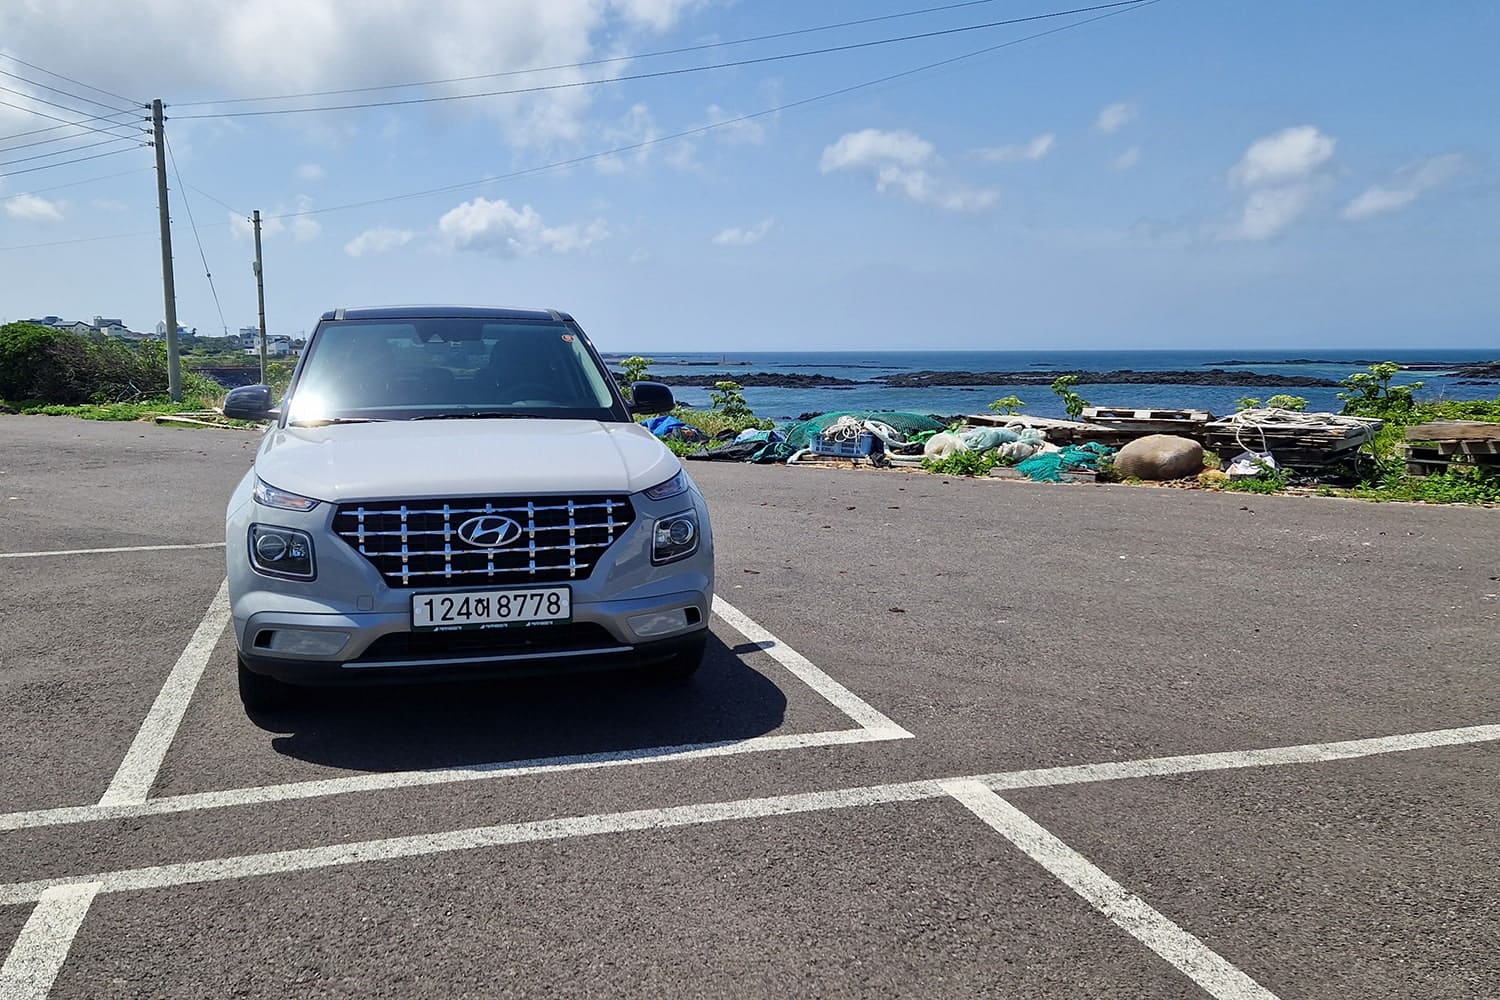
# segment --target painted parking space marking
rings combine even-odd
[[[166,680],[118,769],[100,800],[100,805],[140,803],[146,800],[211,655],[231,617],[226,578],[219,586],[204,616]]]
[[[0,905],[34,902],[49,888],[98,881],[102,892],[111,893],[330,867],[526,842],[558,840],[616,832],[677,827],[751,818],[950,797],[955,783],[980,785],[989,790],[1077,785],[1077,768],[1057,768],[1053,773],[1058,780],[1047,781],[1043,771],[1006,772],[920,780],[823,791],[488,826],[462,830],[216,859],[0,885]],[[1500,725],[1355,741],[1365,746],[1365,753],[1353,753],[1339,744],[1317,744],[1198,758],[1160,758],[1125,763],[1150,767],[1100,765],[1097,781],[1230,770],[1246,766],[1231,758],[1225,767],[1201,766],[1204,758],[1261,755],[1263,766],[1311,765],[1390,753],[1500,741]],[[1199,766],[1174,770],[1153,767],[1158,761],[1195,761]]]
[[[129,553],[224,548],[225,542],[211,542],[207,543],[171,544],[75,549],[22,552],[0,552],[0,559],[21,559],[66,556],[123,553]]]
[[[82,883],[56,887],[43,892],[0,970],[0,1000],[40,1000],[48,995],[69,952],[74,938],[100,888],[99,883]]]
[[[803,734],[767,735],[753,738],[512,761],[498,761],[458,767],[376,773],[150,798],[149,791],[181,722],[208,659],[228,618],[226,584],[220,587],[111,784],[98,804],[31,810],[0,815],[0,831],[174,813],[336,795],[568,771],[913,738],[910,734],[732,605],[715,597],[714,614],[857,724],[858,728]]]
[[[948,794],[1113,922],[1184,974],[1216,1000],[1278,1000],[1275,995],[1098,868],[1034,820],[979,781],[963,780],[941,783]]]

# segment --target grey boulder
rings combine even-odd
[[[1156,434],[1136,439],[1123,446],[1113,459],[1114,470],[1122,477],[1156,481],[1181,479],[1195,476],[1203,470],[1203,448],[1197,441],[1173,435]]]

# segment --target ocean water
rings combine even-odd
[[[639,353],[656,360],[650,372],[660,375],[695,375],[724,372],[815,373],[864,381],[882,375],[921,370],[956,371],[1084,370],[1185,371],[1218,367],[1230,360],[1253,362],[1230,370],[1299,375],[1338,380],[1367,366],[1359,362],[1389,361],[1459,365],[1500,359],[1500,346],[1493,350],[1305,350],[1296,352],[1231,349],[1180,351],[1011,351]],[[780,418],[839,409],[909,410],[946,415],[983,412],[991,400],[1013,394],[1024,400],[1026,412],[1042,416],[1064,416],[1059,400],[1046,385],[1007,385],[905,389],[875,383],[865,386],[803,389],[746,388],[743,395],[759,415]],[[1100,406],[1207,409],[1219,415],[1234,412],[1238,399],[1286,393],[1309,399],[1309,409],[1337,411],[1341,405],[1335,388],[1276,388],[1166,384],[1078,385],[1075,390],[1092,404]],[[1443,371],[1420,371],[1398,374],[1396,382],[1422,381],[1424,398],[1493,398],[1500,395],[1500,385],[1457,385],[1457,378]],[[688,406],[707,407],[709,390],[678,385],[673,393]],[[1326,364],[1277,364],[1295,358],[1319,360]],[[629,353],[605,355],[612,361]]]

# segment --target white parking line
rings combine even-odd
[[[219,587],[204,616],[160,691],[126,755],[100,801],[100,805],[139,803],[146,800],[211,654],[229,620],[230,613],[226,578]]]
[[[148,794],[228,615],[225,582],[168,679],[108,790],[97,805],[60,807],[0,815],[0,830],[42,827],[392,789],[617,766],[912,738],[911,734],[845,688],[810,661],[728,603],[715,598],[714,613],[862,728],[802,734],[780,734],[743,739],[479,764],[448,768],[378,773],[152,798]]]
[[[746,615],[716,595],[713,604],[714,613],[777,661],[806,684],[865,729],[890,734],[889,738],[910,738],[911,734],[851,692],[795,650],[788,646]]]
[[[47,996],[69,952],[73,940],[100,886],[97,882],[54,887],[43,892],[0,970],[0,1000],[41,1000]]]
[[[1217,1000],[1278,1000],[1275,995],[1119,883],[984,784],[973,780],[943,782],[945,791],[1112,921],[1167,961]]]
[[[1046,787],[1042,770],[914,781],[721,802],[505,824],[462,830],[175,864],[0,885],[0,905],[35,902],[51,887],[91,882],[101,882],[100,892],[110,893],[306,870],[543,840],[558,840],[606,833],[685,826],[732,820],[953,796],[955,782],[962,789],[970,783],[985,787]],[[1351,742],[1365,746],[1365,754],[1348,753],[1348,744],[1321,744],[1233,754],[1155,759],[1193,763],[1179,772],[1117,765],[1101,765],[1099,781],[1173,773],[1213,771],[1245,767],[1237,758],[1259,756],[1265,764],[1309,764],[1350,759],[1354,757],[1500,740],[1500,726],[1486,726]],[[1055,784],[1075,784],[1076,768],[1059,768]],[[1222,767],[1201,766],[1209,758],[1229,761]],[[1025,786],[1013,782],[1017,775],[1028,775]],[[1323,747],[1320,756],[1308,751]],[[1154,764],[1153,760],[1127,764]]]
[[[80,555],[145,552],[223,548],[225,542],[212,542],[208,543],[171,544],[99,548],[0,553],[0,559],[17,559]]]

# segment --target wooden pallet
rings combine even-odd
[[[1204,426],[1215,419],[1213,414],[1205,410],[1097,407],[1087,407],[1081,412],[1084,419],[1090,423],[1141,436],[1160,433],[1196,437]]]
[[[1409,475],[1424,476],[1459,470],[1482,470],[1494,475],[1500,475],[1500,452],[1484,452],[1478,453],[1441,447],[1408,446],[1406,450],[1406,467]],[[1442,445],[1452,445],[1456,442],[1443,442]]]
[[[1411,441],[1455,443],[1462,442],[1500,444],[1500,423],[1475,421],[1438,421],[1406,427],[1405,439]]]

